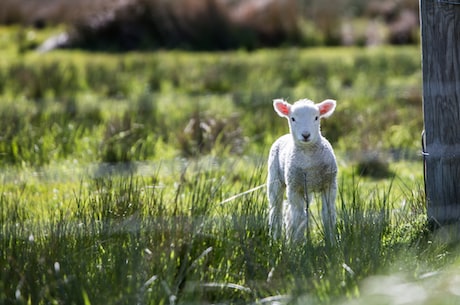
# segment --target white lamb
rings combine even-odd
[[[322,196],[322,219],[326,236],[333,244],[336,221],[335,201],[337,190],[337,168],[336,159],[331,145],[320,133],[320,119],[328,117],[335,111],[336,101],[329,99],[317,104],[307,99],[300,100],[292,105],[281,99],[275,99],[273,103],[275,111],[282,117],[288,118],[290,133],[283,136],[276,140],[272,146],[269,153],[267,187],[269,202],[269,220],[270,232],[274,238],[279,238],[284,223],[286,238],[293,240],[298,240],[305,234],[308,220],[308,206],[312,199],[315,192],[320,192]],[[286,188],[287,200],[283,204],[284,192]]]

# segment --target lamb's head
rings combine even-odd
[[[290,131],[295,142],[301,145],[307,145],[311,143],[314,143],[320,140],[320,119],[328,117],[334,112],[336,105],[336,100],[327,99],[320,103],[316,104],[307,99],[300,100],[291,105],[287,102],[281,99],[276,99],[273,101],[274,109],[279,115],[288,119]]]

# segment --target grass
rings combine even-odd
[[[390,186],[374,189],[362,186],[358,178],[342,176],[338,203],[339,223],[338,244],[331,247],[324,243],[317,204],[312,206],[311,238],[303,244],[293,245],[284,240],[274,241],[268,236],[266,198],[263,188],[220,205],[236,189],[246,190],[264,182],[264,167],[257,161],[252,173],[233,172],[242,180],[232,186],[234,177],[226,175],[226,168],[241,168],[242,163],[206,166],[190,165],[175,184],[161,185],[157,169],[152,176],[110,175],[84,179],[71,194],[62,194],[56,189],[38,210],[31,209],[30,194],[37,194],[36,184],[26,185],[2,192],[2,293],[1,298],[8,303],[26,303],[39,304],[51,302],[84,304],[117,303],[165,304],[224,303],[263,303],[273,300],[303,303],[306,299],[315,304],[327,304],[345,299],[353,300],[362,294],[361,283],[371,275],[384,275],[398,264],[398,274],[405,274],[411,282],[431,272],[443,272],[443,267],[459,258],[445,244],[440,243],[424,230],[424,202],[420,193],[409,194],[404,190],[405,205],[399,205]]]
[[[62,51],[45,54],[17,53],[6,47],[1,49],[7,59],[0,61],[0,180],[0,301],[6,304],[271,304],[369,304],[449,304],[458,302],[459,251],[454,241],[427,230],[421,159],[417,154],[421,127],[420,74],[419,52],[415,47],[371,49],[341,48],[259,50],[251,53],[241,51],[218,53],[167,52],[112,54]],[[332,142],[339,160],[338,232],[336,246],[324,244],[318,203],[311,205],[310,237],[299,246],[284,240],[273,240],[268,236],[267,201],[264,187],[242,194],[265,183],[267,150],[274,139],[287,131],[286,122],[276,117],[271,107],[272,98],[285,97],[292,101],[306,96],[314,99],[337,98],[337,113],[323,124],[323,132]]]
[[[11,164],[21,163],[42,165],[56,159],[67,159],[77,155],[79,160],[94,159],[95,154],[101,161],[155,160],[155,146],[162,143],[169,147],[182,148],[184,155],[196,150],[193,145],[207,147],[207,152],[215,150],[217,141],[231,151],[254,151],[261,153],[273,142],[274,137],[286,132],[285,121],[274,118],[270,103],[274,97],[285,97],[292,101],[306,96],[317,101],[330,97],[337,98],[340,115],[323,123],[323,131],[338,150],[354,154],[376,151],[395,151],[419,149],[419,132],[422,128],[421,116],[420,73],[417,50],[412,48],[369,50],[343,48],[332,50],[323,49],[305,50],[298,49],[264,50],[252,53],[245,52],[192,54],[181,52],[134,53],[121,56],[102,54],[87,55],[77,52],[59,52],[41,55],[29,54],[20,59],[4,62],[0,94],[2,102],[2,129],[6,130],[1,149],[4,160]],[[190,122],[198,119],[210,126],[207,132],[197,127],[188,134],[183,132]],[[230,120],[239,132],[228,138],[225,126]],[[19,148],[35,146],[37,151],[32,154]],[[268,128],[265,122],[275,120]],[[14,129],[19,125],[26,126],[20,130]]]

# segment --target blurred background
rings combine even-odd
[[[0,5],[0,105],[5,111],[0,111],[0,128],[5,131],[0,144],[0,158],[12,164],[45,164],[59,156],[65,159],[71,156],[81,160],[99,160],[112,163],[155,159],[159,157],[171,159],[178,155],[195,157],[218,151],[216,146],[235,154],[265,154],[275,137],[286,131],[285,120],[275,120],[274,125],[266,126],[275,118],[270,100],[280,96],[292,101],[306,97],[318,102],[327,97],[338,99],[340,115],[323,123],[323,131],[339,153],[365,163],[365,168],[378,169],[375,176],[388,176],[388,158],[419,160],[422,114],[418,0],[333,0],[79,0],[1,0]],[[24,147],[38,147],[34,153]],[[166,155],[164,145],[173,149]],[[358,166],[360,174],[369,172]],[[57,49],[68,49],[60,52],[48,52]],[[181,109],[171,113],[171,107]]]
[[[96,0],[49,0],[33,1],[1,0],[0,5],[0,23],[25,25],[39,28],[58,25],[65,25],[64,33],[50,38],[41,47],[42,51],[60,47],[75,47],[89,49],[118,51],[140,49],[152,49],[177,48],[191,50],[223,50],[241,48],[249,50],[261,47],[294,45],[301,46],[330,46],[347,45],[370,46],[386,44],[413,44],[419,41],[419,27],[418,0],[338,0],[334,1],[312,0]],[[40,47],[31,41],[28,47]]]

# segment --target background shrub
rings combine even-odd
[[[305,46],[318,45],[376,45],[385,43],[404,44],[418,42],[418,5],[411,0],[390,1],[337,0],[325,2],[320,0],[308,1],[289,0],[285,1],[271,0],[266,1],[250,0],[223,1],[219,0],[180,0],[172,1],[150,0],[112,1],[107,0],[97,1],[84,0],[76,2],[59,0],[37,1],[25,1],[4,0],[0,5],[0,23],[15,23],[33,25],[41,27],[51,24],[67,24],[69,28],[65,35],[58,35],[51,38],[40,49],[47,50],[57,47],[75,47],[96,50],[114,51],[140,49],[177,48],[197,50],[222,50],[238,48],[254,49],[261,47],[292,44]],[[38,42],[23,37],[20,49],[35,48]]]

